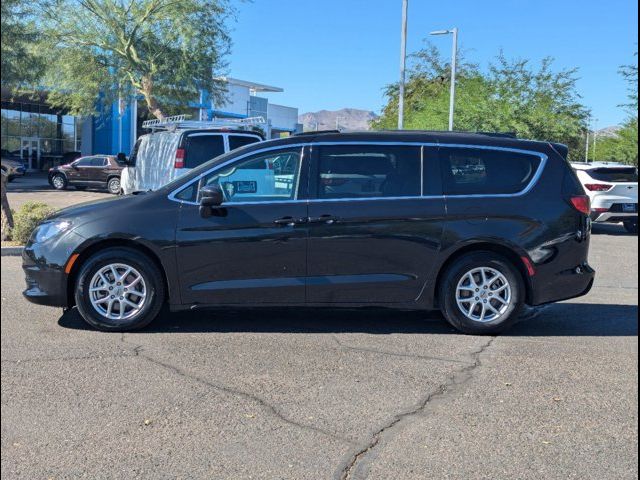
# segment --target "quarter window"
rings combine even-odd
[[[185,144],[185,168],[194,168],[208,161],[225,153],[224,148],[224,140],[222,135],[191,135],[187,137]]]
[[[248,145],[259,142],[261,140],[256,137],[251,136],[229,135],[229,149],[232,150]]]
[[[297,196],[301,159],[301,149],[258,154],[242,160],[232,165],[210,173],[202,178],[197,185],[193,184],[182,191],[175,197],[181,200],[196,202],[199,198],[197,192],[202,186],[217,185],[222,189],[225,197],[225,203],[266,202],[295,200]]]
[[[420,196],[422,192],[420,147],[406,146],[364,146],[342,145],[321,147],[319,157],[318,197],[322,199],[334,199],[396,197]]]
[[[505,194],[512,194],[520,192],[526,188],[533,178],[541,162],[541,158],[536,155],[509,151],[474,148],[451,148],[440,148],[440,158],[443,177],[443,190],[446,195]]]

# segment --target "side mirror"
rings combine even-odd
[[[200,206],[199,210],[201,217],[206,218],[212,216],[212,211],[220,207],[224,200],[224,196],[220,187],[215,185],[204,186],[200,191]]]

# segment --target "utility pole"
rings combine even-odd
[[[587,129],[586,133],[586,137],[585,156],[585,162],[588,163],[589,163],[589,142],[590,138],[589,129]]]
[[[399,93],[398,114],[398,129],[401,130],[404,126],[404,104],[406,71],[406,54],[407,32],[408,2],[408,0],[403,0],[402,7],[402,16],[401,39],[400,77]]]
[[[458,28],[454,28],[447,30],[440,30],[431,32],[430,35],[445,35],[452,34],[453,38],[452,53],[451,68],[450,91],[449,119],[448,128],[449,131],[453,131],[454,123],[455,98],[456,92],[457,57],[458,51],[458,35],[459,31]]]

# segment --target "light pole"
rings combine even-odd
[[[453,38],[451,69],[450,103],[449,110],[449,131],[453,131],[454,121],[455,100],[456,86],[457,55],[458,51],[458,28],[454,28],[449,30],[442,30],[431,32],[430,35],[445,35],[452,34]]]
[[[597,141],[598,131],[597,129],[598,125],[598,119],[595,119],[593,134],[593,162],[597,161]]]
[[[398,128],[399,130],[403,129],[404,109],[405,82],[406,54],[407,30],[408,0],[403,0],[402,7],[401,45],[400,72],[399,99],[398,108]]]

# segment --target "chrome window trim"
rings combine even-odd
[[[331,145],[362,145],[385,146],[422,146],[421,165],[422,171],[422,191],[423,195],[419,196],[327,199],[290,200],[280,201],[233,203],[229,205],[263,205],[307,202],[308,203],[331,202],[353,202],[386,200],[395,201],[400,200],[466,198],[514,198],[526,195],[533,189],[540,179],[545,169],[548,158],[546,154],[537,151],[507,147],[484,145],[423,142],[373,141],[349,141],[331,142],[315,141],[269,147],[252,151],[211,168],[184,185],[172,191],[166,198],[181,204],[200,205],[196,202],[192,202],[175,198],[180,192],[214,171],[225,167],[252,155],[270,152],[276,150],[283,150],[308,147],[312,150],[314,146]],[[539,157],[541,161],[536,172],[528,184],[521,192],[501,194],[457,194],[424,196],[424,189],[425,147],[493,150],[517,153]],[[301,159],[303,159],[304,152],[301,152]]]

